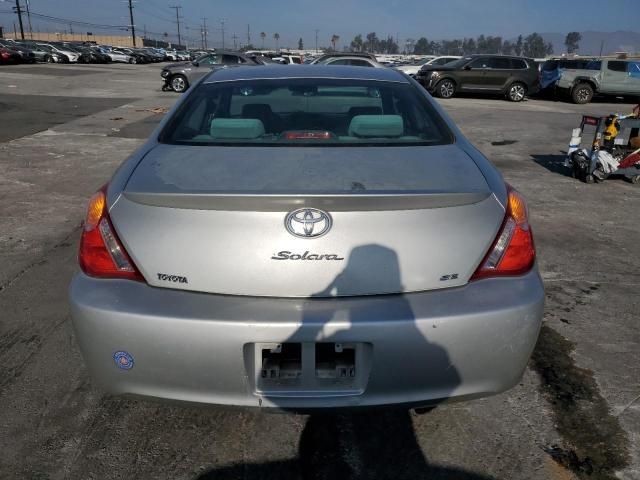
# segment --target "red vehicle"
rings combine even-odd
[[[0,64],[5,64],[18,63],[21,61],[21,57],[18,53],[13,50],[5,48],[0,47]]]

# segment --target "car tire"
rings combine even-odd
[[[586,104],[590,103],[593,98],[594,94],[594,89],[590,84],[586,83],[580,83],[573,88],[571,92],[571,96],[572,100],[575,104]]]
[[[178,93],[182,93],[187,90],[189,86],[187,78],[184,75],[178,74],[171,77],[170,84],[173,90]]]
[[[47,63],[54,63],[54,60],[52,56],[48,55],[46,55],[44,60],[46,64]]]
[[[130,64],[136,64],[137,62],[136,58],[134,57],[132,57],[129,61]]]
[[[520,82],[514,82],[508,87],[506,96],[509,101],[516,102],[520,102],[524,100],[526,96],[527,92],[527,87],[524,83]]]
[[[449,79],[445,79],[438,82],[434,91],[437,97],[446,99],[451,98],[455,95],[456,83]]]

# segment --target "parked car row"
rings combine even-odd
[[[542,92],[569,99],[578,104],[588,104],[596,95],[628,97],[633,100],[640,97],[640,59],[598,58],[562,58],[543,61],[515,56],[495,55],[472,55],[463,57],[440,57],[424,61],[416,72],[415,66],[398,67],[398,69],[412,76],[432,94],[442,98],[450,98],[459,93],[483,93],[504,95],[507,99],[516,102],[524,100],[527,96]]]
[[[195,52],[191,52],[149,47],[135,48],[98,45],[87,42],[49,42],[33,40],[18,41],[9,39],[0,39],[0,64],[5,63],[105,63],[116,62],[134,64],[144,64],[168,61],[184,61],[193,59],[200,55]]]

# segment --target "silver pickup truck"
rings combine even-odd
[[[640,97],[640,59],[599,59],[590,61],[586,69],[567,69],[563,71],[557,82],[556,87],[570,96],[575,104],[588,104],[596,94],[630,97]]]

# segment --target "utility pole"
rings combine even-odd
[[[232,37],[234,44],[234,50],[237,50],[237,38],[238,38],[236,34],[234,32],[234,35]]]
[[[319,29],[315,29],[315,52],[318,53],[318,39]]]
[[[30,39],[33,40],[33,34],[31,21],[29,5],[29,0],[26,0],[26,9],[28,21],[30,35]]]
[[[21,35],[21,39],[24,40],[25,38],[23,25],[22,18],[22,11],[19,0],[16,0],[16,2],[15,13],[18,15],[20,28]]]
[[[202,47],[206,50],[208,49],[207,40],[207,23],[206,25],[207,18],[205,17],[203,17],[203,41],[204,47]]]
[[[132,40],[133,46],[135,49],[136,45],[135,26],[134,24],[132,0],[128,0],[128,5],[130,16],[130,24],[132,35]]]
[[[250,26],[248,23],[247,28],[247,45],[250,45],[251,43]]]
[[[225,21],[223,20],[220,21],[221,25],[222,43],[222,50],[226,49],[225,48],[225,29],[224,31],[225,25]]]
[[[176,20],[177,26],[178,42],[178,46],[181,47],[181,42],[180,25],[180,21],[179,10],[183,8],[180,6],[171,6],[168,8],[172,8],[176,10]]]

